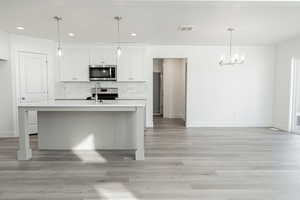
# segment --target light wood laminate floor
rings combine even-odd
[[[172,200],[181,199],[226,200],[300,200],[300,136],[281,132],[276,132],[262,128],[195,128],[185,129],[179,120],[167,120],[155,119],[156,128],[145,130],[146,161],[134,161],[132,152],[88,151],[73,152],[69,151],[38,151],[37,146],[37,136],[31,136],[31,143],[33,150],[33,161],[16,161],[17,138],[0,138],[0,199],[38,200],[42,199],[57,200],[63,200],[130,199],[134,200],[147,199],[168,199]]]

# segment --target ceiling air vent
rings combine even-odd
[[[192,31],[196,28],[195,27],[194,25],[180,25],[178,28],[179,31],[187,32]]]

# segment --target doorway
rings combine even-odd
[[[158,117],[162,117],[163,115],[163,72],[162,68],[163,63],[163,59],[154,59],[153,62],[153,115]]]
[[[18,101],[21,103],[33,102],[44,101],[48,99],[48,70],[47,55],[38,53],[26,52],[18,52],[19,63],[18,70],[19,84]],[[29,122],[28,126],[29,130],[29,134],[34,134],[38,132],[37,127],[37,113],[34,111],[29,111]]]
[[[187,64],[187,58],[154,58],[153,61],[153,118],[154,126],[158,126],[158,124],[164,122],[164,124],[175,124],[185,126],[186,116],[186,100]]]
[[[291,122],[290,124],[291,128],[290,128],[292,132],[300,133],[300,60],[294,59],[293,58],[292,65],[292,69],[291,94],[291,115],[290,120],[291,118]]]

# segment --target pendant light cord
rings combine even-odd
[[[60,29],[59,18],[57,21],[57,27],[58,41],[58,48],[61,48],[61,40],[60,33]]]
[[[58,41],[58,47],[61,48],[61,42],[60,33],[60,29],[59,20],[57,20],[57,27]]]
[[[118,46],[120,49],[120,17],[117,22],[118,22],[117,26],[118,34]]]
[[[232,56],[232,31],[234,30],[230,30],[230,43],[229,46],[230,44],[229,50],[230,48],[230,59]]]

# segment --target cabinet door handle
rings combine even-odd
[[[129,80],[134,80],[134,78],[130,77]]]
[[[77,77],[73,77],[72,80],[77,80]]]

